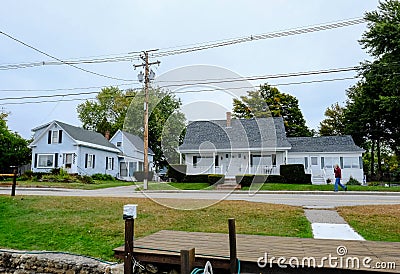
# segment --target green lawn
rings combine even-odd
[[[171,183],[163,182],[149,182],[148,186],[148,190],[209,190],[214,189],[214,187],[209,185],[209,183],[179,183],[169,182]],[[143,190],[143,183],[141,182],[137,182],[136,185],[139,186],[138,190]]]
[[[334,185],[330,184],[331,185],[315,185],[287,184],[267,183],[262,186],[259,190],[280,191],[333,191]],[[348,185],[348,191],[391,191],[396,192],[400,191],[400,187],[398,186],[387,187],[381,186],[366,186]],[[242,190],[248,190],[250,187],[243,187]]]
[[[338,211],[351,226],[361,235],[367,240],[376,241],[387,241],[400,242],[400,205],[382,205],[378,206],[374,205],[362,206],[342,207],[338,208]]]
[[[115,180],[116,181],[101,181],[95,180],[93,184],[75,183],[48,182],[28,181],[17,181],[17,188],[18,186],[25,187],[50,187],[61,188],[80,189],[84,189],[89,190],[107,188],[112,187],[133,185],[135,183],[131,182],[127,182]],[[4,182],[0,182],[0,186],[5,185],[5,184],[9,185],[13,182],[7,181],[6,182],[2,181]]]
[[[0,247],[28,250],[41,250],[64,251],[87,255],[113,261],[113,254],[112,249],[123,244],[124,240],[124,222],[122,218],[122,209],[124,204],[138,203],[138,217],[135,223],[135,237],[141,237],[164,229],[186,231],[217,232],[228,233],[228,218],[236,218],[236,225],[237,233],[295,237],[312,237],[311,228],[300,207],[245,202],[241,201],[225,201],[204,209],[192,211],[175,210],[161,206],[148,199],[116,198],[106,198],[52,197],[29,196],[14,198],[6,196],[0,196]]]

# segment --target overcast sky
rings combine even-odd
[[[0,12],[0,30],[57,58],[65,60],[84,57],[118,55],[150,49],[166,50],[171,47],[279,31],[361,17],[367,12],[377,8],[378,0],[329,0],[197,1],[147,1],[125,0],[116,1],[94,0],[58,0],[2,0]],[[348,27],[300,35],[256,41],[197,52],[158,58],[162,63],[154,69],[158,77],[181,67],[202,65],[214,66],[241,76],[256,76],[356,66],[362,61],[370,58],[357,42],[366,28],[366,23]],[[26,104],[34,99],[6,100],[3,98],[96,91],[100,88],[50,91],[42,91],[48,89],[62,89],[106,86],[124,84],[121,88],[138,88],[140,84],[134,82],[128,85],[124,82],[93,75],[65,65],[47,65],[36,67],[10,70],[0,70],[0,108],[10,112],[8,127],[26,138],[30,137],[32,128],[53,120],[59,120],[80,126],[75,106],[83,101]],[[309,84],[277,86],[281,91],[296,96],[309,127],[317,129],[326,108],[336,102],[343,103],[346,99],[346,90],[357,80],[347,80]],[[51,59],[0,34],[0,65],[27,63]],[[140,60],[129,62],[78,65],[85,69],[110,76],[136,81],[138,71],[133,70],[132,65]],[[355,76],[355,71],[321,76],[269,80],[270,85],[324,79],[340,78]],[[231,104],[231,98],[209,93],[206,100],[221,102],[227,109]],[[205,101],[201,94],[191,94],[191,101]],[[80,95],[63,99],[89,98],[94,95]],[[62,99],[58,97],[37,99],[37,101]],[[251,81],[254,87],[265,81]],[[192,108],[186,107],[201,112],[201,108]],[[4,90],[30,90],[26,91],[8,91]],[[8,104],[21,102],[25,104]],[[186,102],[189,98],[181,98]]]

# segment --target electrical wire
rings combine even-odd
[[[322,31],[345,27],[365,23],[364,18],[356,18],[352,19],[344,20],[329,23],[291,29],[269,33],[252,35],[241,37],[228,39],[196,43],[187,45],[165,48],[149,54],[152,57],[162,57],[187,53],[197,51],[204,50],[226,46],[253,41],[283,37]],[[69,60],[61,60],[36,49],[11,36],[0,31],[0,33],[5,35],[12,39],[29,47],[57,61],[47,61],[26,63],[8,64],[0,65],[0,70],[7,70],[25,68],[48,65],[69,65],[89,73],[108,78],[111,78],[108,76],[76,67],[77,64],[93,64],[115,62],[125,62],[140,58],[139,52],[132,52],[124,55],[104,58],[81,58]],[[117,80],[126,80],[113,77],[111,77]]]
[[[289,36],[309,33],[327,30],[345,27],[360,24],[365,23],[365,18],[356,18],[332,23],[316,25],[308,27],[287,30],[283,31],[261,34],[253,35],[237,38],[218,41],[211,43],[198,46],[189,47],[166,51],[158,51],[150,54],[150,56],[155,58],[187,53],[197,51],[221,47],[243,43],[253,41],[276,38]]]
[[[56,57],[36,48],[12,36],[0,30],[0,33],[14,41],[19,43],[31,49],[44,55],[60,62],[64,64],[87,73],[106,78],[116,80],[123,81],[127,81],[131,82],[133,80],[129,80],[110,76],[91,71],[77,66],[64,61]]]

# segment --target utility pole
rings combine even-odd
[[[148,115],[149,87],[150,79],[154,77],[154,75],[151,77],[149,67],[155,64],[159,65],[160,61],[153,62],[149,62],[149,52],[156,51],[158,50],[157,49],[144,51],[140,58],[143,60],[143,63],[138,65],[133,65],[136,70],[137,67],[141,67],[145,69],[144,80],[145,101],[144,104],[144,132],[143,136],[144,140],[144,190],[148,190],[148,171],[149,167],[148,156]],[[142,82],[143,80],[141,80],[139,75],[139,81]]]

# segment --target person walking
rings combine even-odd
[[[334,168],[335,181],[334,190],[336,193],[338,190],[338,186],[341,186],[346,192],[347,190],[347,186],[344,186],[340,181],[342,177],[341,172],[341,170],[338,164],[336,164]]]

